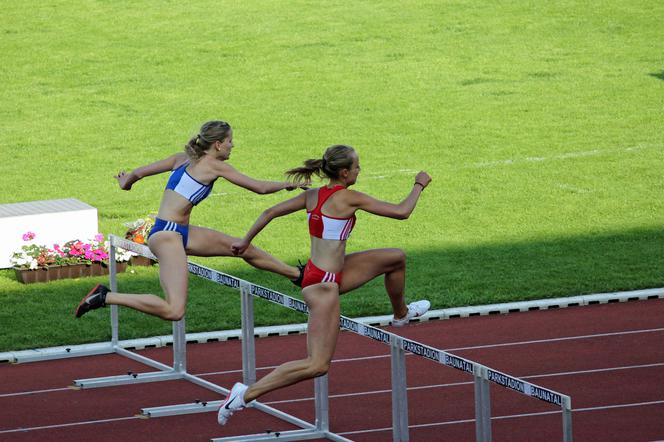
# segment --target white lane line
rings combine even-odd
[[[660,332],[664,331],[664,328],[655,328],[653,329],[633,330],[585,335],[570,336],[568,337],[552,338],[536,340],[501,343],[463,347],[443,349],[446,351],[453,351],[490,348],[499,347],[525,345],[564,341],[586,339],[590,339],[603,337],[627,335],[633,334],[646,333]]]
[[[67,427],[92,424],[113,422],[120,421],[138,419],[142,418],[139,416],[129,416],[117,418],[105,419],[86,421],[75,422],[63,424],[45,425],[46,426],[28,427],[19,428],[8,430],[0,430],[0,434],[32,431],[39,430],[60,428]]]
[[[656,363],[591,369],[530,375],[518,376],[521,379],[531,379],[560,376],[568,376],[573,375],[604,372],[635,369],[659,367],[664,366],[664,362],[660,363]],[[60,388],[19,392],[0,394],[0,398],[12,397],[35,394],[64,391],[77,391],[68,387]],[[231,374],[242,373],[241,369],[193,374],[194,376],[201,377]],[[461,382],[457,383],[440,384],[418,387],[410,387],[407,389],[434,388],[471,384],[473,382]],[[342,362],[363,361],[369,359],[388,357],[388,356],[376,356],[352,358],[341,359],[332,361],[333,363]],[[269,366],[257,367],[256,370],[271,370],[278,366]],[[347,396],[370,394],[374,392],[347,394]],[[313,400],[313,398],[308,398],[298,399],[295,401]],[[341,397],[346,395],[332,395],[329,397]],[[273,402],[276,403],[285,401]],[[376,391],[381,393],[382,391]]]
[[[140,416],[130,416],[126,417],[85,421],[63,424],[59,424],[44,426],[28,427],[6,430],[0,430],[0,434],[18,432],[24,432],[37,430],[58,428],[99,423],[105,423],[125,420],[140,419]],[[664,404],[664,400],[654,401],[643,402],[579,408],[573,409],[573,412],[579,412],[598,411],[611,409],[635,407],[657,405]],[[562,412],[557,410],[544,412],[514,414],[514,415],[494,416],[490,418],[497,420],[557,414]],[[474,418],[473,419],[459,420],[414,425],[410,425],[409,428],[421,428],[425,427],[449,425],[474,422]],[[465,385],[473,384],[473,382],[461,382],[457,383],[442,384],[407,388],[409,390],[426,389],[430,388],[441,387]],[[391,393],[391,390],[379,390],[370,392],[336,395],[330,395],[330,398],[349,397],[361,395],[385,393]],[[342,435],[367,433],[371,432],[392,431],[391,427],[387,428],[369,429],[338,433]],[[265,402],[266,405],[301,402],[315,399],[313,398],[305,398],[277,401]]]
[[[333,359],[331,363],[347,362],[360,361],[364,361],[374,359],[379,359],[390,358],[390,353],[385,355],[367,356],[361,357],[349,358],[337,359]],[[236,369],[234,370],[230,370],[214,372],[209,372],[197,374],[196,376],[207,376],[228,374],[237,373],[241,373],[243,369]],[[269,370],[278,367],[278,365],[274,365],[270,366],[256,367],[256,370]],[[407,354],[412,355],[411,352]]]
[[[474,384],[474,381],[463,381],[465,382],[460,382],[441,384],[426,385],[414,387],[408,387],[407,390],[412,391],[419,390],[423,390],[435,388],[441,388],[459,386]],[[387,389],[383,390],[377,390],[362,392],[338,394],[327,396],[330,398],[340,398],[381,394],[391,393],[392,389]],[[265,402],[265,404],[269,405],[287,403],[312,401],[316,398],[313,397],[293,399]]]
[[[636,403],[624,404],[611,405],[594,407],[587,407],[583,408],[573,409],[574,412],[581,412],[603,410],[607,409],[624,408],[631,407],[644,406],[664,404],[664,399],[659,401],[653,401]]]
[[[68,387],[63,387],[65,388],[56,388],[50,389],[36,390],[20,392],[0,394],[0,398],[10,397],[15,396],[29,395],[43,393],[47,393],[61,391],[72,390]]]
[[[578,409],[574,409],[573,412],[595,411],[609,409],[643,406],[656,405],[664,404],[664,400],[656,401],[636,403],[621,404],[609,406]],[[519,418],[539,416],[556,414],[560,414],[562,412],[557,410],[555,411],[551,411],[532,413],[526,413],[510,415],[496,416],[491,417],[492,420],[498,420]],[[466,419],[460,420],[429,423],[425,424],[409,425],[408,429],[424,428],[428,427],[472,423],[476,421],[473,419]],[[384,427],[382,428],[368,429],[336,433],[342,436],[354,434],[359,434],[377,432],[391,432],[393,427]]]
[[[552,342],[573,340],[580,339],[587,339],[644,333],[663,332],[664,328],[654,328],[656,329],[633,330],[587,335],[581,335],[557,338],[551,338],[538,340],[510,342],[506,343],[499,343],[483,345],[444,349],[446,351],[455,351],[509,346],[526,345]],[[360,361],[389,358],[391,354],[339,359],[333,359],[332,363]],[[206,376],[228,374],[240,372],[243,370],[233,370],[214,372],[209,372],[200,374],[197,376]],[[273,369],[277,366],[267,366],[263,367],[257,367],[257,370],[262,370]],[[412,353],[406,353],[407,356],[412,356]],[[541,375],[545,377],[550,375]]]
[[[565,376],[582,374],[633,369],[659,367],[664,366],[664,363],[647,364],[598,369],[593,369],[570,372],[558,372],[545,374],[531,375],[517,377],[522,380],[548,377]],[[411,387],[407,387],[407,390],[412,391],[426,389],[454,387],[468,385],[473,385],[475,381],[463,381],[451,383],[426,385]],[[392,389],[378,390],[362,392],[329,395],[330,398],[340,398],[358,396],[365,396],[369,395],[391,393]],[[314,401],[315,397],[308,397],[295,399],[266,402],[269,405],[273,404],[308,401]]]
[[[664,363],[652,363],[648,364],[625,366],[615,367],[596,369],[591,369],[574,371],[553,373],[547,374],[542,374],[523,376],[522,379],[532,379],[545,377],[549,377],[562,376],[583,374],[604,372],[635,369],[646,368],[659,367],[664,366]]]

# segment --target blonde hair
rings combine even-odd
[[[197,159],[203,156],[215,141],[224,141],[228,136],[231,130],[231,126],[226,122],[218,120],[213,120],[203,124],[198,134],[190,139],[188,143],[185,146],[185,151],[191,159]]]
[[[304,162],[303,166],[291,169],[285,173],[296,182],[309,182],[313,174],[321,178],[326,177],[332,179],[338,178],[339,174],[342,169],[351,169],[353,161],[352,153],[356,151],[351,146],[345,145],[334,145],[327,148],[321,159],[309,159]]]

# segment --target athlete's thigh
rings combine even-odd
[[[149,243],[150,249],[158,259],[159,267],[160,282],[165,293],[166,299],[173,307],[184,306],[187,300],[188,282],[188,278],[187,257],[182,242],[181,236],[174,232],[158,232],[150,238]]]
[[[239,239],[226,234],[219,231],[203,227],[189,225],[189,234],[186,251],[188,255],[207,257],[212,256],[234,256],[231,251],[231,244]]]
[[[346,255],[344,263],[342,281],[340,289],[341,294],[346,293],[359,287],[378,276],[392,270],[404,260],[404,253],[401,249],[391,248],[386,248],[382,249],[375,249],[353,253]]]
[[[338,286],[333,283],[323,283],[309,286],[303,290],[303,296],[309,308],[309,316],[307,334],[307,349],[310,357],[317,360],[329,362],[333,356],[336,346],[337,338],[339,331],[339,319],[340,311]]]

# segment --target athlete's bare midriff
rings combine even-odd
[[[166,189],[163,194],[159,211],[157,216],[162,219],[180,224],[189,224],[189,220],[193,205],[190,201],[172,190]]]
[[[342,270],[344,263],[346,241],[336,240],[327,240],[311,236],[311,260],[317,267],[328,272],[336,273]]]

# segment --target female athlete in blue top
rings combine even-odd
[[[228,123],[221,121],[209,121],[202,126],[199,134],[192,138],[185,147],[185,153],[179,153],[127,173],[121,171],[116,177],[122,190],[130,190],[134,183],[145,177],[171,171],[154,225],[148,237],[148,246],[159,261],[160,282],[165,293],[165,299],[151,294],[122,294],[113,292],[99,283],[85,296],[76,309],[76,318],[87,312],[110,304],[123,305],[168,320],[178,321],[185,313],[188,290],[187,255],[204,256],[235,256],[231,251],[231,243],[240,240],[221,232],[188,224],[193,207],[208,196],[216,179],[222,177],[234,184],[260,194],[268,194],[283,190],[293,190],[304,185],[299,183],[256,180],[241,173],[227,163],[234,145],[232,130]],[[239,256],[254,267],[283,275],[299,286],[301,282],[301,269],[287,265],[260,249],[251,247]]]

